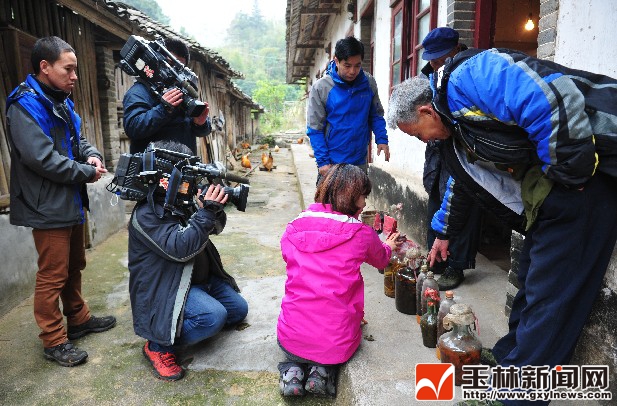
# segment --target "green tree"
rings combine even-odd
[[[258,103],[266,108],[266,113],[260,116],[261,128],[264,133],[281,130],[287,124],[284,118],[287,113],[284,109],[285,102],[296,101],[304,94],[301,86],[285,84],[286,76],[286,61],[285,25],[283,21],[266,21],[261,14],[256,0],[251,14],[241,12],[236,15],[229,26],[223,47],[217,50],[230,64],[233,68],[243,73],[246,78],[234,81],[242,91],[250,96]]]
[[[170,25],[170,18],[162,12],[162,10],[158,3],[154,0],[123,0],[121,1],[139,10],[150,17],[157,21],[166,25]]]

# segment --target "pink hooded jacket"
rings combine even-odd
[[[361,342],[361,321],[364,315],[364,285],[359,266],[364,262],[381,269],[388,265],[392,249],[381,241],[375,231],[355,218],[333,211],[330,205],[315,203],[289,223],[281,239],[282,256],[287,265],[287,279],[277,327],[278,341],[287,351],[297,356],[322,364],[339,364],[347,361],[355,352]]]

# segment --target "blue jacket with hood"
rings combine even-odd
[[[81,132],[81,119],[74,109],[74,102],[67,97],[62,101],[53,99],[45,93],[34,75],[29,75],[24,82],[12,91],[7,100],[7,133],[11,149],[10,224],[41,229],[68,227],[84,223],[85,219],[84,207],[87,207],[87,196],[85,184],[95,176],[96,168],[84,162],[93,155],[103,162],[103,157],[97,149],[87,141]]]
[[[617,105],[614,101],[617,94],[617,80],[606,76],[568,68],[550,61],[540,60],[516,51],[504,49],[471,50],[460,53],[444,66],[432,85],[435,93],[433,105],[446,125],[452,129],[454,135],[443,144],[448,167],[454,178],[449,180],[441,209],[435,214],[431,226],[440,236],[457,235],[463,222],[465,199],[459,197],[466,194],[476,197],[481,206],[496,213],[514,228],[521,232],[523,211],[521,180],[531,167],[540,167],[544,177],[565,187],[581,188],[597,171],[617,178]]]
[[[387,144],[388,140],[384,115],[384,110],[379,98],[375,79],[362,70],[352,83],[347,83],[338,75],[335,62],[331,61],[326,71],[326,75],[315,83],[310,92],[307,109],[307,134],[310,138],[318,167],[330,164],[343,163],[358,165],[363,165],[367,163],[367,156],[368,146],[371,139],[371,132],[375,133],[375,140],[377,144]]]

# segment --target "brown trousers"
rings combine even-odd
[[[84,225],[78,225],[70,227],[51,229],[33,229],[34,242],[39,256],[34,299],[34,317],[41,331],[40,337],[46,349],[63,343],[68,340],[66,331],[63,321],[62,313],[67,317],[67,325],[78,325],[84,323],[90,319],[90,311],[81,294],[81,270],[85,269],[86,263],[84,241]],[[62,300],[63,312],[60,312],[59,299]]]

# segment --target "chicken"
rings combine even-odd
[[[264,144],[260,145],[259,149],[262,150],[266,150],[270,147],[269,146],[268,144]]]
[[[304,140],[304,138],[302,137],[297,140],[297,144],[303,144]]]
[[[248,142],[244,142],[240,144],[241,148],[246,149],[250,149],[250,144]]]
[[[271,153],[272,152],[269,152],[265,162],[263,164],[265,168],[269,171],[271,171],[273,167],[273,157]],[[263,162],[263,158],[262,156],[262,160]],[[264,154],[265,156],[265,153]]]
[[[263,152],[261,156],[261,161],[263,166],[265,167],[267,160],[268,160],[268,156],[266,152]]]
[[[279,152],[280,149],[278,145],[275,145],[274,152]]]
[[[248,154],[244,155],[243,155],[241,159],[241,166],[248,169],[252,168],[251,162],[250,161],[248,157],[250,155]]]

